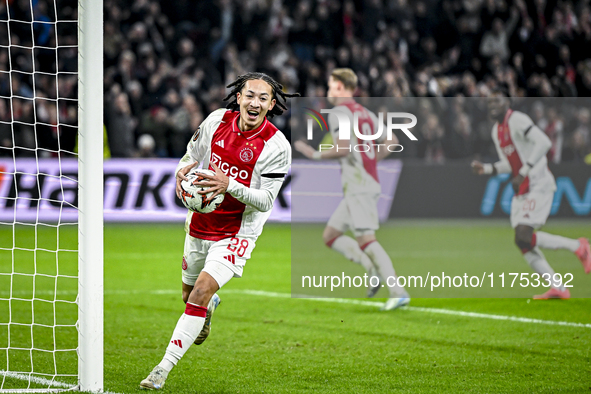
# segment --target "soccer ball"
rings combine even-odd
[[[197,192],[206,190],[210,187],[204,186],[200,186],[198,182],[205,179],[199,175],[202,174],[215,175],[214,171],[206,169],[197,169],[186,175],[188,181],[181,181],[181,199],[185,207],[193,212],[202,213],[208,213],[212,212],[220,206],[224,199],[224,194],[219,194],[210,201],[206,200],[214,193],[200,194]]]

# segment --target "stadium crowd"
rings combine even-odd
[[[33,156],[35,147],[40,147],[41,156],[49,156],[51,151],[62,150],[67,155],[75,151],[77,128],[77,98],[78,94],[77,75],[77,2],[73,0],[60,1],[57,33],[53,23],[56,19],[53,3],[42,0],[20,1],[0,1],[0,156],[13,156],[12,148],[16,156]]]
[[[359,76],[358,96],[389,97],[486,97],[496,85],[506,86],[513,97],[570,97],[551,107],[543,100],[530,105],[531,114],[554,141],[552,161],[584,160],[591,152],[589,103],[580,97],[591,97],[591,7],[588,0],[357,0],[241,0],[176,0],[104,0],[105,124],[112,157],[181,157],[187,140],[208,113],[224,105],[225,85],[246,71],[263,71],[278,79],[288,91],[297,91],[306,97],[325,96],[327,75],[335,67],[351,67]],[[482,131],[474,125],[478,117],[459,107],[452,110],[458,115],[449,121],[435,113],[420,131],[421,145],[404,156],[438,164],[449,159],[489,158],[495,156],[489,130]],[[40,76],[34,87],[31,75],[12,73],[12,92],[26,98],[48,96],[47,112],[37,110],[35,115],[53,128],[45,144],[68,127],[55,127],[57,118],[64,125],[75,124],[75,105],[60,99],[74,97],[76,86],[74,76],[62,75],[58,79]],[[2,72],[18,66],[32,68],[31,50],[13,48],[11,58],[5,48],[0,46],[0,120],[11,119],[9,76]],[[7,36],[26,47],[32,40],[30,27],[6,22],[9,9],[11,18],[31,18],[28,1],[13,1],[8,8],[0,2],[0,30],[11,26],[11,34],[0,32],[1,45],[7,45]],[[52,25],[38,23],[33,30],[36,46],[44,40],[50,48],[56,40]],[[55,12],[46,0],[33,0],[35,20],[55,20]],[[58,49],[61,72],[75,65],[75,50]],[[75,2],[71,0],[58,0],[60,19],[75,18]],[[32,116],[32,100],[22,99],[20,113],[12,100],[14,118]],[[279,117],[277,126],[290,137],[288,117]],[[60,33],[59,45],[70,45],[76,34]],[[7,124],[1,123],[0,145],[7,143]],[[55,62],[38,57],[39,67],[55,68]],[[74,144],[69,137],[64,147]]]

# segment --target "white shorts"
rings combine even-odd
[[[377,207],[377,203],[379,198],[379,194],[356,194],[352,195],[347,195],[339,204],[326,225],[334,228],[343,233],[350,229],[353,233],[355,237],[374,234],[379,227],[379,223]]]
[[[550,213],[554,195],[554,191],[545,192],[533,191],[520,196],[514,196],[511,203],[511,214],[510,218],[512,227],[514,228],[518,225],[526,225],[538,229],[544,225]]]
[[[238,237],[227,238],[217,241],[205,240],[193,237],[187,234],[185,239],[183,260],[182,265],[182,279],[183,283],[190,286],[194,286],[200,272],[204,271],[211,275],[216,281],[220,288],[224,285],[233,277],[241,277],[245,263],[250,257],[255,245],[255,240],[248,238]]]

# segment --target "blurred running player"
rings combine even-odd
[[[330,218],[323,232],[323,238],[326,245],[352,261],[363,266],[372,277],[385,279],[396,276],[391,259],[375,237],[375,232],[379,227],[377,204],[381,191],[377,171],[377,162],[391,153],[383,147],[378,151],[369,143],[369,152],[358,152],[350,148],[350,140],[338,140],[338,120],[332,113],[328,118],[328,126],[335,145],[331,150],[318,151],[302,141],[296,141],[294,147],[306,157],[313,160],[338,159],[341,165],[341,175],[344,197]],[[352,98],[357,86],[357,76],[350,68],[334,69],[329,79],[327,96],[330,103],[353,119],[357,113],[360,132],[370,135],[375,134],[378,122],[376,115],[359,104]],[[403,287],[389,287],[390,297],[381,310],[392,310],[410,303],[410,297]],[[376,280],[369,280],[372,285],[368,290],[368,297],[373,297],[382,285]],[[347,230],[351,230],[356,240],[344,234]],[[396,136],[388,143],[397,144]],[[358,139],[357,144],[364,144],[364,140]]]
[[[216,172],[214,176],[203,175],[207,180],[200,183],[211,188],[206,191],[215,193],[211,198],[220,193],[226,193],[223,203],[212,213],[204,214],[189,212],[185,228],[187,233],[185,241],[182,265],[182,296],[187,308],[177,323],[163,359],[139,385],[144,389],[162,389],[169,373],[193,343],[200,345],[210,333],[212,315],[221,301],[216,292],[233,277],[241,277],[245,263],[249,259],[265,223],[291,163],[291,148],[286,138],[267,118],[282,114],[286,110],[285,99],[300,94],[285,94],[282,85],[263,73],[246,73],[229,85],[232,90],[225,100],[231,100],[226,108],[215,110],[203,121],[188,144],[187,151],[176,169],[176,194],[180,198],[180,184],[189,172],[199,164]]]
[[[534,296],[534,299],[546,299],[553,298],[566,299],[570,298],[570,292],[563,284],[542,278],[553,278],[554,272],[539,248],[554,249],[568,249],[580,259],[586,273],[591,272],[591,253],[588,240],[584,238],[572,239],[539,231],[533,232],[545,224],[550,212],[556,186],[554,177],[548,168],[546,154],[552,146],[550,139],[533,122],[526,114],[510,109],[510,100],[503,90],[493,92],[488,104],[490,117],[496,121],[491,132],[500,160],[494,164],[475,161],[471,164],[474,172],[479,175],[494,175],[502,173],[511,173],[512,178],[511,182],[515,193],[512,200],[510,221],[515,231],[515,243],[522,252],[525,259],[534,271],[540,274],[540,283],[552,282],[552,286],[546,293]]]

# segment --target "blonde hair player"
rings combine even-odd
[[[370,285],[367,296],[372,298],[378,291],[385,280],[388,285],[388,278],[395,278],[396,274],[389,256],[375,237],[375,232],[379,227],[377,204],[381,189],[377,172],[377,162],[391,153],[386,149],[376,150],[373,145],[368,144],[369,150],[365,152],[349,151],[351,141],[338,139],[338,122],[335,115],[328,115],[328,126],[336,145],[329,150],[318,151],[303,141],[296,141],[293,146],[306,157],[315,160],[338,160],[341,166],[341,175],[344,197],[330,218],[323,232],[323,238],[326,245],[350,260],[363,266],[371,276],[380,278],[380,282],[370,280]],[[356,74],[349,68],[334,69],[329,78],[327,95],[328,101],[338,109],[348,114],[352,120],[357,113],[360,131],[366,130],[368,134],[374,134],[379,123],[376,115],[356,102],[353,97],[358,81]],[[388,286],[390,297],[383,306],[381,310],[393,310],[410,303],[410,297],[405,289],[398,286]],[[344,234],[351,229],[355,239]],[[398,140],[394,137],[391,144],[397,144]],[[363,140],[358,140],[358,144],[364,144]]]

